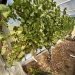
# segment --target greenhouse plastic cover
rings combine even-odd
[[[54,0],[57,4],[58,7],[59,5],[62,12],[65,7],[67,8],[66,12],[68,13],[66,14],[70,14],[69,15],[74,17],[75,15],[75,0]]]

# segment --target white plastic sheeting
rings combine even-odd
[[[74,58],[75,58],[75,56],[71,54],[69,55]]]
[[[23,70],[23,69],[20,63],[18,62],[14,62],[14,64],[11,68],[10,71],[11,69],[12,74],[8,74],[11,75],[27,75]],[[5,75],[6,75],[6,74],[5,73]]]
[[[72,0],[53,0],[58,3],[56,4],[59,5],[60,5],[70,1]]]
[[[75,0],[54,0],[57,4],[58,7],[59,5],[62,12],[65,7],[67,8],[67,14],[72,15],[70,16],[75,16]]]

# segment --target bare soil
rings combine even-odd
[[[27,64],[23,66],[24,71],[28,73],[28,75],[32,75],[32,73],[30,73],[30,68],[34,68],[36,71],[40,70],[46,72],[51,72],[51,75],[75,75],[75,42],[73,41],[64,40],[64,41],[60,43],[55,45],[55,46],[52,50],[52,55],[49,55],[51,54],[47,51],[49,50],[47,50],[42,53],[41,53],[35,57],[38,62],[36,62],[33,60],[31,61]]]

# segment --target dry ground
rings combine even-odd
[[[33,60],[31,61],[27,64],[23,66],[24,71],[25,71],[29,74],[27,75],[32,75],[29,70],[31,67],[36,69],[37,71],[40,70],[46,72],[51,72],[52,75],[75,75],[75,42],[73,41],[64,40],[64,41],[60,43],[55,45],[55,46],[52,50],[52,55],[50,56],[49,52],[47,50],[44,52],[35,57],[38,62],[36,62]],[[50,59],[51,58],[53,59]]]

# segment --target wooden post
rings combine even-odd
[[[0,35],[2,31],[2,25],[0,25]],[[1,50],[2,46],[1,43],[1,39],[0,41],[0,52]],[[1,18],[1,12],[0,15],[0,22],[1,20],[2,16]]]

